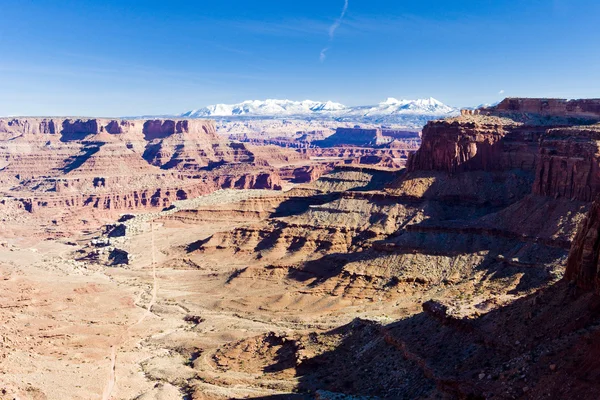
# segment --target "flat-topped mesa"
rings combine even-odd
[[[537,172],[534,193],[547,196],[566,197],[590,202],[600,187],[596,181],[598,147],[596,143],[600,129],[594,123],[600,120],[600,99],[580,100],[540,99],[520,99],[508,98],[495,106],[463,111],[461,117],[440,121],[431,121],[424,127],[421,148],[409,159],[408,171],[422,170],[454,172],[481,170],[499,170],[518,169]]]
[[[423,130],[421,148],[409,157],[408,166],[408,171],[441,171],[451,173],[480,170],[490,171],[497,170],[507,170],[517,168],[531,171],[535,170],[535,161],[537,150],[537,142],[544,129],[521,129],[521,124],[505,118],[482,116],[470,117],[463,117],[429,122]]]
[[[331,147],[347,145],[350,146],[369,146],[386,144],[392,141],[392,137],[387,137],[383,135],[381,128],[366,129],[358,128],[337,128],[336,132],[332,135],[321,141],[316,142],[314,143],[322,147]]]
[[[61,131],[61,125],[57,120],[46,118],[25,118],[21,119],[3,118],[0,121],[0,140],[9,140],[22,135],[54,135]]]
[[[216,136],[217,134],[215,125],[213,121],[203,120],[149,120],[144,122],[143,128],[143,132],[146,140],[150,140],[164,138],[176,134],[187,134],[193,137],[198,137],[204,135]]]
[[[576,118],[580,118],[600,121],[600,99],[579,99],[575,100],[542,98],[506,98],[501,102],[494,106],[484,107],[474,110],[462,110],[461,115],[494,115],[499,116],[519,114],[527,114],[556,117]]]
[[[586,117],[600,120],[600,99],[579,99],[575,100],[557,99],[535,98],[507,98],[491,109],[497,112],[514,112],[536,114],[564,117]]]
[[[593,203],[586,217],[580,225],[577,233],[573,241],[567,262],[565,275],[565,279],[576,283],[579,288],[585,291],[593,291],[597,294],[600,294],[600,196]]]
[[[540,143],[540,155],[533,189],[533,193],[546,196],[564,198],[591,202],[600,191],[600,125],[591,125],[589,126],[549,129],[544,135]]]
[[[190,139],[197,139],[206,135],[216,137],[216,128],[213,121],[205,120],[174,120],[168,119],[146,120],[135,120],[88,118],[0,118],[0,140],[10,140],[22,136],[32,139],[48,140],[56,137],[63,141],[82,140],[90,136],[106,133],[118,136],[122,135],[131,139],[142,138],[147,141],[164,138],[180,133]]]
[[[215,163],[228,162],[251,162],[252,156],[243,145],[230,142],[225,138],[217,134],[214,122],[206,120],[173,120],[169,119],[139,120],[106,119],[96,118],[84,119],[58,118],[23,118],[19,119],[0,119],[0,159],[6,158],[11,170],[17,174],[25,173],[31,175],[47,175],[51,172],[46,168],[45,173],[34,164],[22,171],[23,161],[38,161],[44,158],[55,158],[50,169],[60,169],[66,173],[76,170],[71,174],[93,172],[101,164],[105,166],[118,165],[114,160],[130,160],[133,165],[158,167],[164,169],[197,170]],[[62,165],[66,162],[75,168]],[[95,173],[103,173],[103,169]],[[104,160],[98,165],[98,160]],[[82,163],[87,164],[80,168]]]

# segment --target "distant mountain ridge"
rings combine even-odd
[[[393,98],[388,98],[387,100],[376,105],[348,107],[342,104],[330,101],[321,102],[309,100],[299,101],[271,99],[263,100],[250,100],[235,104],[216,104],[182,113],[179,117],[225,119],[234,118],[256,118],[279,119],[284,118],[334,120],[339,121],[353,121],[366,123],[387,124],[400,124],[408,126],[420,126],[432,119],[459,115],[459,109],[444,104],[434,98],[411,100],[400,100]]]
[[[300,115],[316,113],[332,113],[342,111],[348,108],[343,105],[329,101],[325,102],[321,102],[309,100],[301,101],[268,99],[264,101],[258,100],[250,100],[235,104],[220,104],[212,105],[196,110],[192,110],[182,114],[185,117],[214,117],[237,116],[265,116],[272,117],[294,115]]]

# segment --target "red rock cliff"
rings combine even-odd
[[[533,192],[540,195],[586,201],[592,201],[596,194],[600,192],[600,126],[593,125],[584,127],[561,128],[548,130],[540,142],[540,159],[537,166]]]
[[[479,116],[475,117],[463,117],[440,121],[433,121],[427,124],[423,131],[421,148],[409,158],[408,167],[409,172],[421,170],[426,171],[443,171],[452,173],[459,172],[481,170],[505,170],[517,168],[528,170],[534,170],[538,150],[537,141],[544,130],[537,128],[525,129],[518,123],[505,118]]]
[[[60,138],[64,140],[78,140],[94,135],[105,133],[118,136],[122,135],[132,139],[142,138],[148,141],[159,138],[165,138],[176,134],[185,135],[186,139],[197,139],[203,136],[216,137],[216,128],[213,121],[205,120],[172,120],[168,119],[154,120],[123,120],[119,119],[81,118],[1,118],[0,123],[0,140],[7,140],[22,136],[47,140],[53,137]]]
[[[496,106],[489,109],[497,113],[513,112],[546,115],[565,117],[580,117],[585,118],[600,119],[600,99],[581,99],[575,100],[557,99],[535,98],[507,98]]]
[[[565,279],[575,282],[578,287],[586,291],[593,291],[600,295],[600,196],[593,203],[588,214],[581,224],[573,242],[569,255],[566,268]]]

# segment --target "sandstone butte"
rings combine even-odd
[[[418,151],[413,137],[384,139],[380,130],[340,130],[319,147],[290,148],[242,144],[219,137],[212,122],[199,120],[0,119],[0,208],[3,230],[0,240],[0,320],[0,397],[45,399],[223,399],[234,398],[289,399],[549,399],[598,398],[600,391],[600,328],[600,100],[510,99],[492,107],[464,111],[460,117],[430,122],[424,127]]]

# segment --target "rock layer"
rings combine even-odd
[[[102,210],[132,210],[153,207],[167,207],[174,201],[209,193],[222,188],[260,189],[281,189],[282,185],[278,170],[265,159],[267,152],[258,149],[260,160],[243,144],[231,142],[217,134],[213,121],[197,120],[126,120],[104,119],[17,118],[13,119],[0,119],[0,193],[6,197],[21,202],[29,212],[38,212],[44,209],[65,210],[83,208]],[[286,159],[298,156],[297,160],[310,162],[299,153],[293,152]]]
[[[597,294],[600,294],[600,196],[593,203],[588,214],[581,224],[573,242],[569,255],[566,268],[565,279],[575,282],[579,288],[585,291],[593,291]]]
[[[547,196],[564,197],[568,199],[575,199],[585,201],[592,201],[596,193],[600,193],[600,125],[591,125],[593,126],[550,129],[544,135],[540,144],[540,160],[536,172],[536,180],[534,184],[534,193]]]
[[[515,112],[555,116],[562,117],[566,116],[571,117],[587,117],[600,120],[600,99],[587,99],[567,100],[563,99],[507,98],[491,109],[494,112],[502,113],[505,112]]]
[[[538,149],[537,141],[546,129],[535,127],[522,127],[520,123],[504,118],[490,117],[462,118],[430,122],[423,131],[421,148],[408,161],[408,171],[426,170],[441,171],[452,173],[458,172],[482,170],[486,171],[515,169],[534,170]]]

